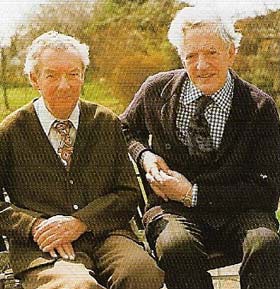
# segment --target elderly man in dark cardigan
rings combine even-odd
[[[134,214],[141,195],[122,135],[119,120],[110,110],[96,104],[78,100],[83,83],[85,70],[89,62],[88,47],[72,37],[51,31],[40,36],[34,40],[27,53],[25,71],[29,76],[32,86],[40,92],[40,97],[8,116],[0,125],[0,182],[9,195],[11,203],[0,201],[0,232],[9,237],[11,265],[16,275],[21,278],[23,287],[27,289],[99,289],[103,288],[136,289],[160,289],[163,282],[163,272],[157,266],[154,260],[143,250],[132,231],[129,222]]]
[[[277,233],[278,223],[275,217],[279,196],[280,182],[280,141],[279,120],[274,101],[271,97],[256,87],[240,78],[231,68],[241,36],[230,23],[224,22],[212,11],[204,11],[197,8],[184,8],[176,16],[170,26],[169,39],[176,48],[181,59],[184,69],[162,72],[148,78],[141,87],[121,118],[131,154],[139,166],[148,182],[147,188],[149,197],[144,220],[147,238],[160,266],[165,272],[165,281],[169,289],[213,289],[211,277],[207,270],[207,257],[210,249],[219,249],[230,255],[236,255],[242,262],[240,270],[241,289],[280,289],[280,241]]]

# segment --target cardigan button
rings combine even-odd
[[[260,174],[260,177],[264,180],[265,180],[269,177],[265,174]]]
[[[165,145],[165,149],[168,150],[172,149],[171,148],[171,144],[167,143]]]
[[[74,204],[73,207],[74,210],[78,210],[79,208],[80,207],[76,204]]]
[[[69,182],[72,186],[74,184],[74,180],[72,179],[70,179]]]

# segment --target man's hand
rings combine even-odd
[[[147,174],[150,174],[157,182],[163,181],[163,179],[160,173],[160,171],[166,172],[170,169],[164,160],[164,159],[157,155],[149,151],[145,151],[142,155],[141,157],[143,161],[143,168]]]
[[[147,178],[152,188],[157,195],[162,196],[160,197],[165,196],[164,200],[172,199],[170,200],[180,201],[183,199],[187,192],[191,192],[192,184],[181,174],[175,171],[170,170],[169,169],[167,173],[166,173],[162,171],[159,172],[162,178],[161,182],[156,181],[154,177],[153,179],[150,174],[149,176],[148,174]]]
[[[56,252],[64,259],[74,260],[75,258],[75,253],[73,247],[71,243],[67,243],[54,248],[49,251],[48,251],[51,256],[51,257],[56,258],[58,257],[56,253]]]
[[[72,247],[71,243],[75,240],[79,238],[87,229],[86,225],[78,219],[71,216],[67,216],[57,215],[43,221],[37,226],[34,235],[34,241],[37,242],[40,248],[44,252],[53,252],[52,251],[61,247],[66,252],[70,252]],[[66,244],[71,245],[71,246],[62,247]],[[63,251],[60,249],[61,253]]]
[[[57,252],[63,259],[67,259],[74,260],[75,258],[75,253],[71,243],[67,243],[69,244],[64,244],[48,251],[45,252],[48,252],[51,256],[52,258],[56,258],[58,257]],[[40,218],[34,222],[34,223],[32,227],[32,234],[33,238],[34,236],[39,228],[40,228],[40,224],[46,219]]]

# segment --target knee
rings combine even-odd
[[[164,280],[164,273],[157,265],[154,259],[150,257],[147,253],[143,251],[144,255],[139,258],[139,256],[132,257],[131,259],[127,260],[126,264],[117,272],[115,272],[114,281],[117,288],[122,288],[145,289],[158,289],[162,287]]]
[[[50,283],[50,285],[56,285],[55,288],[68,289],[82,289],[80,288],[87,289],[99,289],[103,288],[97,282],[94,278],[89,275],[78,275],[72,276],[66,275],[60,276],[53,276],[53,278]],[[50,286],[50,288],[54,288],[52,287]]]
[[[171,234],[165,234],[165,232],[160,234],[156,242],[156,255],[158,259],[160,264],[165,264],[164,267],[167,266],[168,268],[172,267],[176,270],[181,269],[186,270],[185,266],[186,267],[193,266],[201,266],[204,261],[207,257],[204,246],[197,238],[190,233],[186,231],[178,231]]]
[[[158,267],[155,261],[151,258],[141,259],[135,260],[130,263],[129,267],[127,267],[125,272],[122,272],[119,279],[120,283],[124,285],[123,288],[144,289],[157,289],[162,287],[164,280],[164,274],[162,270]]]
[[[46,270],[41,272],[39,276],[42,282],[42,284],[46,285],[46,288],[72,289],[100,289],[102,288],[94,278],[90,275],[88,270],[80,270],[82,266],[76,266],[76,272],[72,271],[71,272],[67,272],[64,270],[59,271],[50,269],[51,270]]]
[[[80,288],[87,289],[99,289],[104,288],[99,285],[95,279],[89,276],[87,276],[85,277],[80,278],[73,280],[64,280],[62,289],[63,288],[72,289],[82,289]]]
[[[280,239],[279,235],[275,232],[267,228],[262,227],[255,229],[249,230],[245,238],[244,243],[244,251],[249,253],[260,254],[264,255],[262,254],[268,255],[272,257],[279,258],[280,256]]]

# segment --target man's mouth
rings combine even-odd
[[[210,78],[214,76],[214,74],[202,74],[204,75],[200,75],[197,77],[204,79]]]

